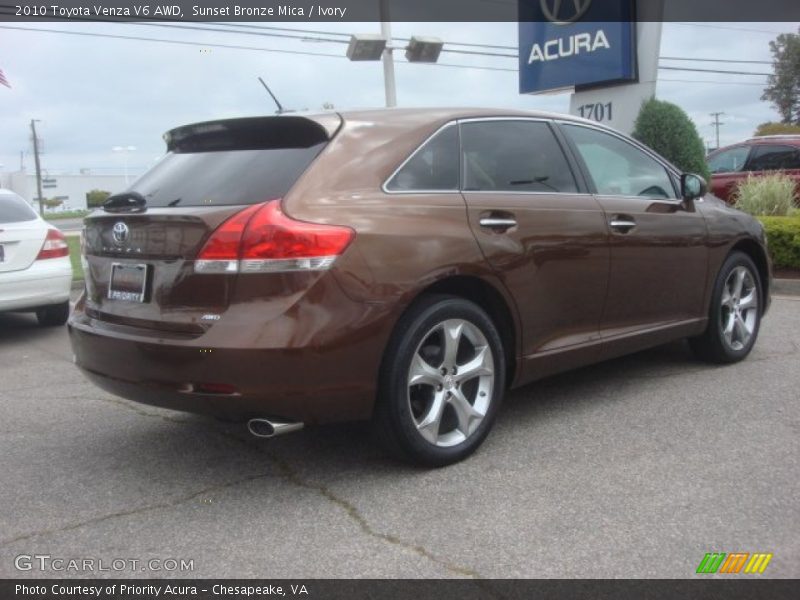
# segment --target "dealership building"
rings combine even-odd
[[[49,199],[53,198],[63,200],[60,206],[49,210],[54,212],[87,209],[87,193],[93,190],[102,190],[112,194],[120,192],[127,188],[126,177],[120,174],[96,174],[87,169],[82,169],[78,174],[70,173],[58,174],[48,173],[42,175],[42,197]],[[32,204],[36,204],[37,194],[36,174],[23,169],[18,171],[9,173],[0,173],[0,188],[9,189],[15,192]],[[135,177],[128,179],[133,182]]]

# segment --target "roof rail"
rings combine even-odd
[[[783,139],[800,140],[800,134],[772,134],[774,135],[756,136],[747,139],[747,141],[751,141],[763,139]]]

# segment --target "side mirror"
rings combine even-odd
[[[704,197],[708,191],[708,187],[705,179],[698,175],[689,173],[681,174],[681,196],[685,201],[693,200]]]

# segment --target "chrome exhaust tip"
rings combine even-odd
[[[253,436],[261,438],[271,438],[280,435],[297,431],[303,428],[304,424],[301,422],[287,422],[273,421],[263,418],[255,418],[249,420],[247,424],[248,430]]]

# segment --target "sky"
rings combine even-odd
[[[0,87],[0,174],[18,170],[21,156],[28,171],[33,170],[29,121],[35,118],[44,149],[42,166],[45,173],[56,174],[88,169],[95,173],[122,173],[126,157],[131,175],[142,173],[164,153],[163,133],[178,125],[205,120],[272,113],[276,109],[256,78],[263,77],[286,108],[318,110],[327,102],[339,109],[384,106],[383,72],[380,63],[347,61],[344,44],[264,36],[250,28],[248,34],[119,23],[21,23],[17,27],[165,39],[200,45],[183,45],[15,30],[0,26],[0,67],[13,88]],[[478,106],[569,112],[569,94],[519,95],[516,58],[441,53],[440,65],[396,63],[398,106]],[[761,122],[780,120],[776,111],[760,98],[767,77],[661,70],[656,97],[679,104],[694,121],[702,138],[712,146],[716,143],[710,113],[722,111],[721,146],[748,138]],[[797,32],[799,23],[664,23],[660,56],[759,61],[771,61],[769,42],[782,32]],[[393,36],[432,35],[449,42],[518,46],[516,23],[393,23]],[[379,33],[379,23],[271,23],[276,26],[348,33]],[[770,73],[770,64],[674,62],[663,59],[660,65]],[[214,47],[205,44],[233,45],[336,55],[318,56]],[[135,146],[127,157],[111,148]],[[516,55],[515,49],[489,51]],[[212,24],[184,24],[180,25],[209,28]]]

